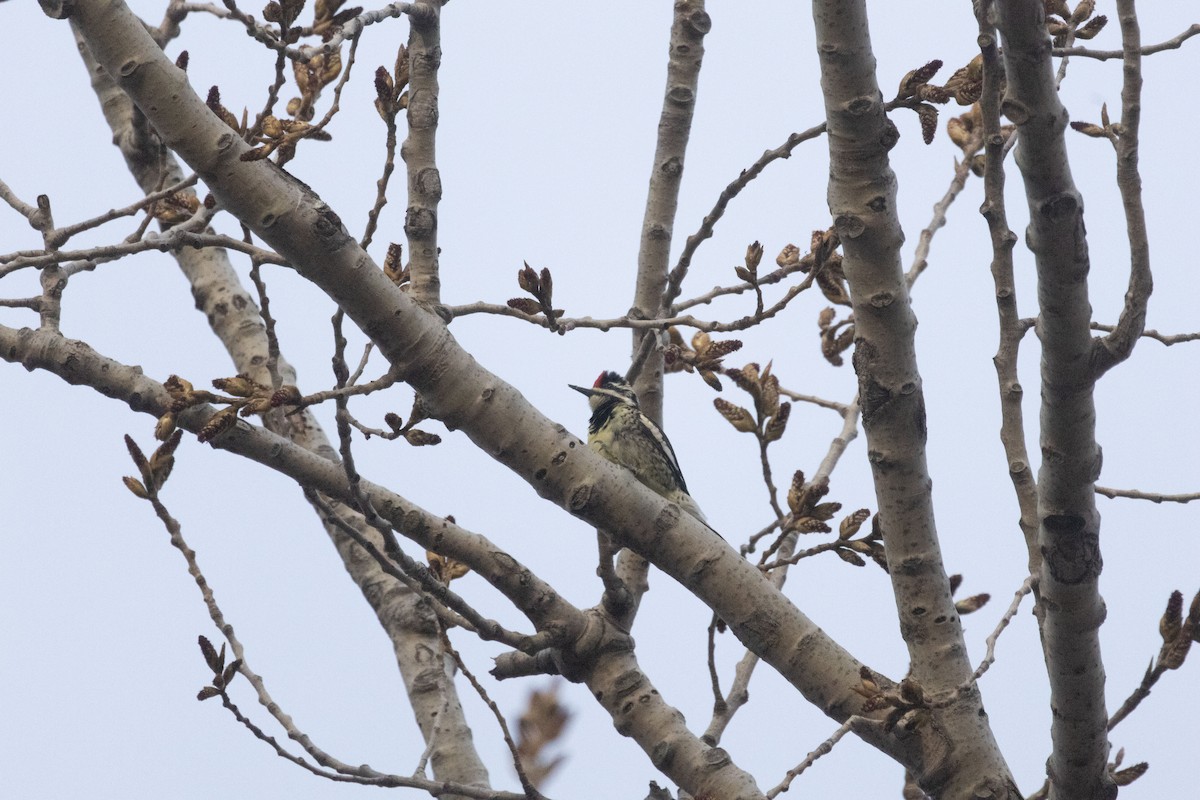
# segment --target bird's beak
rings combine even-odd
[[[590,398],[591,398],[593,394],[593,390],[589,388],[585,388],[574,385],[568,384],[569,388],[581,393]]]

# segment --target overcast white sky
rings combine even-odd
[[[119,476],[133,472],[120,436],[150,442],[152,421],[94,393],[0,364],[0,507],[4,518],[0,564],[0,794],[14,798],[346,798],[376,795],[372,789],[323,782],[276,758],[216,705],[193,699],[209,677],[194,639],[216,636],[183,563],[147,506],[122,489]],[[630,305],[638,237],[664,80],[671,2],[507,3],[455,0],[444,11],[438,156],[445,192],[440,219],[444,298],[450,304],[515,297],[521,261],[553,270],[557,304],[573,316],[617,317]],[[344,761],[407,774],[422,751],[387,642],[295,485],[188,440],[165,495],[259,674],[308,735]],[[965,620],[973,659],[1024,577],[1025,556],[1001,447],[994,368],[996,325],[980,184],[973,179],[950,213],[914,295],[939,527],[949,568],[966,576],[961,594],[991,592],[993,603]],[[675,237],[675,253],[738,170],[823,116],[807,5],[763,0],[753,3],[715,2]],[[67,24],[46,19],[32,2],[0,5],[0,26],[9,33],[0,80],[0,175],[26,202],[49,193],[60,225],[133,201],[137,195],[91,93]],[[428,424],[446,443],[420,450],[374,440],[358,449],[363,474],[498,541],[581,606],[595,603],[594,535],[454,434]],[[72,279],[64,300],[64,333],[159,379],[176,372],[200,384],[232,372],[170,257],[147,254]],[[1142,162],[1156,286],[1148,325],[1168,333],[1200,328],[1193,236],[1198,155],[1188,142],[1200,119],[1193,97],[1200,43],[1146,59]],[[1172,588],[1191,596],[1200,586],[1198,508],[1100,499],[1108,620],[1102,632],[1111,710],[1134,688],[1159,645],[1156,623]],[[1168,348],[1143,340],[1131,361],[1105,377],[1098,394],[1104,485],[1164,492],[1198,491],[1197,343]],[[684,297],[730,282],[748,242],[762,240],[770,260],[788,241],[806,247],[811,230],[828,227],[826,142],[817,139],[768,169],[735,204],[697,255]],[[514,321],[469,317],[452,331],[485,365],[582,436],[587,406],[566,386],[627,365],[627,333],[552,335]],[[768,521],[755,446],[715,417],[711,392],[694,378],[670,377],[665,421],[694,494],[726,538],[738,541]],[[360,235],[382,162],[383,127],[372,107],[371,71],[392,61],[407,24],[394,21],[368,29],[330,144],[311,143],[290,166]],[[898,678],[907,667],[886,575],[823,556],[794,569],[786,589],[800,607],[872,667]],[[1048,693],[1034,623],[1026,607],[1000,642],[999,661],[983,681],[984,703],[1023,792],[1039,787],[1049,746]],[[697,732],[707,725],[712,702],[703,661],[708,614],[695,599],[657,574],[634,631],[644,669]],[[1166,678],[1111,740],[1151,768],[1129,797],[1179,797],[1194,789],[1200,711],[1194,662]],[[665,782],[580,687],[563,684],[563,699],[575,715],[562,749],[568,761],[544,791],[555,798],[643,797],[649,780]],[[837,727],[763,668],[723,744],[767,789]],[[945,77],[977,52],[969,1],[871,5],[881,87],[889,97],[906,71],[940,57]],[[1071,164],[1086,199],[1096,319],[1114,322],[1125,289],[1127,253],[1108,143],[1073,136]],[[197,14],[168,52],[189,49],[191,81],[201,94],[217,83],[227,108],[258,107],[274,63],[232,23]],[[825,301],[812,295],[754,334],[729,364],[771,361],[786,387],[848,402],[855,380],[819,358],[816,318]],[[266,270],[284,349],[307,392],[329,385],[331,302],[288,272]],[[914,114],[897,111],[900,207],[910,253],[950,180],[956,149],[943,134],[925,147]],[[898,797],[900,768],[868,747],[847,738],[794,787],[808,796]],[[797,406],[773,462],[781,486],[797,467],[812,473],[841,422],[831,411]],[[1120,63],[1073,61],[1063,93],[1074,119],[1098,120],[1102,102],[1119,109]],[[464,684],[462,695],[496,786],[517,787],[490,715]],[[860,437],[833,478],[833,497],[849,509],[875,506]],[[1143,4],[1143,41],[1163,41],[1193,23],[1185,7]],[[1021,358],[1031,452],[1036,459],[1037,353],[1031,336]],[[36,247],[41,241],[19,216],[0,207],[0,252]],[[455,587],[508,625],[526,627],[477,577]],[[536,682],[489,682],[488,689],[512,719]],[[394,194],[372,252],[402,238],[403,197]],[[1021,313],[1034,314],[1032,258],[1017,248]],[[366,419],[409,408],[409,396],[402,389],[358,407]],[[499,649],[456,636],[473,669],[482,675]],[[734,320],[753,309],[747,298],[696,309],[696,315]],[[1024,228],[1024,198],[1014,172],[1008,200],[1013,230]],[[5,278],[2,297],[35,294],[34,274]],[[741,650],[726,636],[719,653],[726,684]],[[0,308],[0,325],[36,325],[31,312]],[[78,242],[114,242],[132,230],[126,221]],[[165,3],[141,0],[133,7],[156,25]],[[261,721],[267,719],[243,685],[236,698]],[[1115,23],[1095,45],[1120,47]]]

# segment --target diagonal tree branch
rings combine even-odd
[[[86,0],[75,7],[76,16],[92,51],[147,114],[167,144],[196,170],[222,203],[293,264],[299,274],[319,286],[364,330],[402,378],[421,394],[431,415],[467,435],[472,442],[527,482],[539,495],[598,528],[620,532],[620,543],[645,556],[713,608],[739,638],[772,665],[811,702],[840,722],[861,710],[861,664],[819,628],[706,527],[640,484],[627,472],[587,449],[561,426],[543,416],[512,387],[489,372],[459,346],[439,318],[423,310],[387,278],[342,226],[339,217],[308,188],[268,161],[244,162],[239,157],[248,147],[210,111],[148,37],[139,21],[118,0]],[[939,756],[946,743],[942,730],[929,725],[901,733],[880,723],[855,727],[865,740],[921,773],[946,762],[922,760]],[[883,710],[871,714],[882,721]],[[966,714],[977,718],[973,705]]]
[[[376,615],[392,645],[415,719],[428,745],[436,728],[441,729],[431,757],[434,776],[444,781],[489,786],[488,773],[473,744],[454,683],[448,674],[442,692],[429,691],[437,682],[429,680],[426,653],[438,651],[435,624],[421,596],[388,574],[351,539],[322,517],[322,523],[351,577]],[[266,385],[271,383],[267,337],[257,304],[243,286],[224,249],[183,248],[172,252],[189,283],[198,307],[232,359],[235,369]],[[94,59],[76,30],[78,49],[92,79],[92,86],[130,172],[143,191],[150,192],[160,184],[178,183],[183,171],[131,101]],[[314,416],[308,410],[295,415],[270,414],[264,422],[269,429],[324,457],[336,461],[336,453]],[[355,510],[338,505],[341,516],[367,539],[377,536]],[[275,368],[286,384],[298,383],[294,368],[281,356]]]
[[[622,732],[634,738],[662,772],[699,796],[761,798],[752,777],[725,755],[689,732],[678,709],[671,707],[637,664],[631,638],[600,613],[576,609],[536,575],[495,544],[448,521],[365,479],[352,484],[344,468],[264,429],[239,422],[212,440],[213,446],[257,462],[348,506],[363,498],[387,524],[422,546],[463,562],[513,603],[538,628],[538,635],[529,638],[529,655],[551,647],[558,670],[570,679],[585,683]],[[171,399],[162,385],[143,375],[141,370],[101,356],[85,344],[53,333],[0,327],[0,352],[6,360],[54,373],[71,384],[88,386],[128,404],[132,410],[159,416],[170,407]],[[200,407],[178,414],[179,426],[196,433],[212,418],[212,408]]]

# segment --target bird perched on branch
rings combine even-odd
[[[671,444],[659,426],[642,412],[633,389],[617,372],[602,372],[591,388],[568,385],[573,389],[587,396],[592,413],[589,423],[588,445],[607,460],[631,470],[640,482],[664,498],[676,504],[706,525],[707,519],[696,502],[690,495]]]

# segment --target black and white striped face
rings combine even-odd
[[[590,389],[572,385],[568,387],[588,396],[591,409],[595,412],[608,403],[622,403],[638,407],[637,398],[631,386],[617,372],[608,371],[600,374]]]

